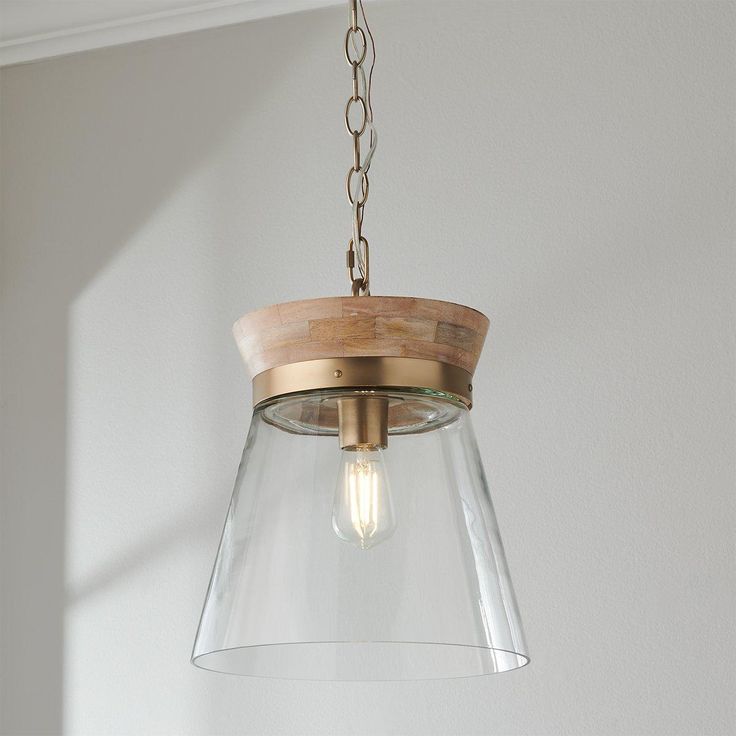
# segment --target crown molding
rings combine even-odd
[[[30,62],[73,53],[210,28],[340,4],[344,0],[214,0],[182,8],[133,16],[113,21],[79,26],[37,35],[16,38],[0,42],[0,66],[5,66]]]

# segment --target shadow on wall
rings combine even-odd
[[[291,64],[304,38],[296,20],[261,21],[246,45],[236,26],[131,47],[108,49],[3,71],[2,168],[13,184],[5,187],[3,237],[8,253],[3,266],[4,355],[3,376],[6,385],[5,470],[8,485],[3,489],[0,537],[0,563],[2,567],[0,732],[62,734],[64,727],[64,620],[68,594],[65,585],[69,429],[69,317],[75,299],[166,199],[170,197],[234,127],[257,106],[282,69]],[[127,572],[191,533],[194,521],[185,514],[149,543],[133,550],[73,593],[72,603]],[[261,61],[276,44],[290,50],[265,67]],[[58,102],[51,137],[47,118],[49,92]],[[221,54],[208,54],[212,34],[219,35]],[[238,75],[238,89],[233,89],[233,70],[254,69],[258,73]],[[218,518],[225,512],[217,501]]]

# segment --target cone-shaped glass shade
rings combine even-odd
[[[467,408],[445,397],[410,392],[370,393],[389,401],[389,435],[386,449],[341,449],[337,434],[337,400],[359,392],[322,391],[274,401],[255,410],[191,657],[195,665],[215,671],[256,676],[324,680],[404,680],[484,675],[518,668],[529,662],[522,628],[487,486]]]

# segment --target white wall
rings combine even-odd
[[[374,165],[366,231],[373,248],[375,294],[411,294],[462,301],[489,313],[493,325],[477,378],[475,418],[532,652],[532,666],[508,675],[448,682],[368,684],[297,683],[233,678],[197,671],[187,661],[249,417],[249,386],[228,330],[236,316],[281,300],[347,293],[342,259],[350,224],[342,187],[351,152],[341,117],[350,77],[340,53],[346,14],[337,8],[8,68],[2,71],[2,625],[2,722],[5,733],[134,734],[729,734],[734,732],[734,254],[734,4],[711,2],[452,2],[372,4],[369,10],[379,46],[374,102],[382,141]]]

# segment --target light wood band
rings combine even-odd
[[[374,357],[402,357],[442,362],[459,368],[472,376],[480,355],[489,323],[485,316],[472,308],[448,302],[410,297],[332,297],[279,304],[247,314],[236,322],[233,329],[235,338],[251,377],[281,366],[304,361],[365,356]]]

